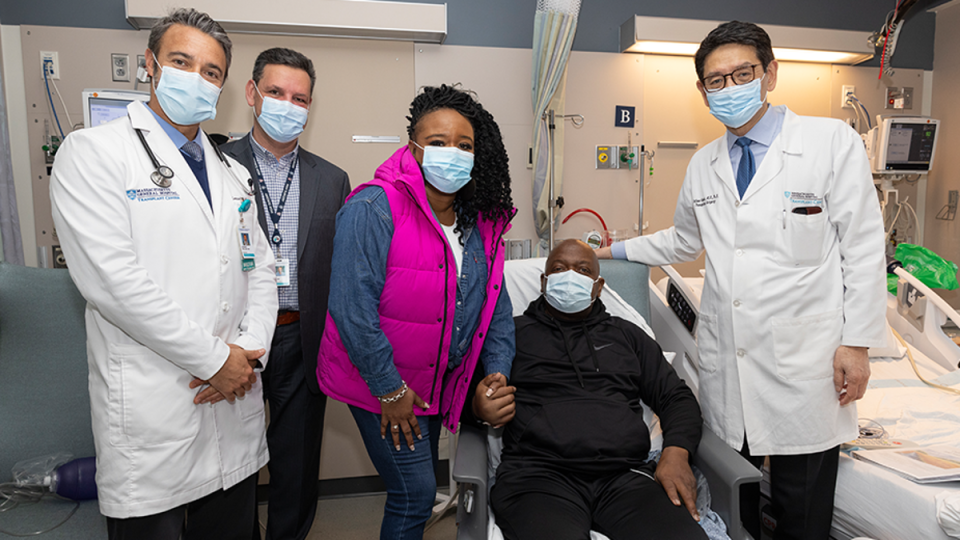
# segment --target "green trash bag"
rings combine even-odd
[[[903,264],[904,269],[913,275],[930,288],[937,288],[949,290],[954,290],[960,287],[957,280],[958,265],[951,261],[946,260],[927,248],[911,244],[901,243],[896,248],[895,258]],[[893,294],[897,294],[897,275],[888,273],[888,290]]]

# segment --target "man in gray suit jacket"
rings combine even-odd
[[[262,51],[255,63],[252,80],[246,85],[246,98],[256,115],[251,133],[222,147],[224,151],[248,168],[255,183],[259,223],[270,240],[277,262],[277,279],[280,310],[269,358],[263,374],[264,394],[270,405],[270,422],[266,431],[269,450],[270,491],[267,528],[267,539],[303,539],[308,534],[316,512],[321,441],[326,398],[318,388],[316,376],[317,355],[326,315],[336,215],[350,190],[348,174],[331,163],[299,147],[298,138],[306,123],[316,77],[312,62],[302,54],[282,47]]]

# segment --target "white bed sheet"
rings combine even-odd
[[[880,540],[950,540],[937,521],[936,496],[942,493],[960,493],[960,482],[925,485],[917,484],[879,466],[841,454],[838,475],[833,526],[838,530],[853,537],[866,536]],[[871,382],[864,398],[858,402],[858,417],[874,419],[885,427],[890,437],[909,440],[924,445],[945,444],[960,445],[960,396],[926,386],[916,376],[907,358],[887,358],[871,358]],[[947,375],[945,369],[915,350],[911,349],[922,374],[929,380],[939,377],[942,384],[960,388],[957,372]]]

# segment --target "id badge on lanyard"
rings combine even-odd
[[[274,208],[273,202],[267,189],[259,164],[255,161],[259,181],[268,214],[274,226],[271,240],[276,251],[276,283],[278,287],[290,286],[290,265],[289,260],[280,254],[280,246],[282,242],[282,236],[280,230],[280,220],[299,160],[295,159],[290,167],[278,205]]]
[[[275,262],[276,278],[276,282],[277,286],[290,286],[289,263],[288,258],[278,257]]]
[[[237,230],[239,240],[241,255],[241,267],[244,272],[252,271],[256,266],[255,261],[255,252],[252,243],[252,232],[245,222],[245,217],[247,212],[252,205],[250,199],[244,199],[240,204],[238,210],[240,214],[240,222]]]

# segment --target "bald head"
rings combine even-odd
[[[545,276],[555,273],[570,270],[586,275],[595,280],[600,276],[599,260],[593,250],[585,243],[579,240],[569,239],[557,245],[550,253],[547,259],[544,271]]]
[[[593,301],[599,297],[605,281],[600,276],[599,261],[593,250],[583,242],[571,239],[562,242],[554,248],[548,256],[544,272],[541,277],[541,292],[547,296],[547,311],[556,318],[566,320],[576,320],[585,318],[589,315]],[[570,299],[568,295],[564,295],[566,299],[551,299],[547,293],[548,277],[555,274],[560,274],[565,272],[572,272],[586,277],[593,281],[590,293],[590,304],[578,312],[560,311],[554,306]],[[569,293],[571,288],[561,285],[560,289]]]

